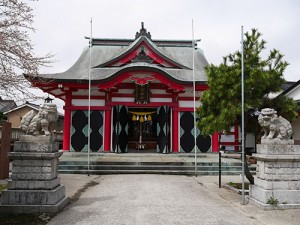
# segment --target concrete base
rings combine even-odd
[[[60,201],[64,196],[65,198],[65,187],[61,185],[52,190],[7,190],[3,192],[2,193],[1,200],[1,204],[8,205],[53,205]]]
[[[251,197],[248,197],[249,201],[249,203],[250,203],[257,206],[258,207],[263,210],[275,210],[279,209],[281,210],[288,209],[300,209],[300,204],[279,204],[275,206],[276,205],[272,205],[261,202]]]
[[[52,215],[59,213],[69,202],[69,198],[67,197],[65,197],[60,200],[60,201],[53,205],[10,205],[0,204],[0,215],[8,215],[27,214],[40,214],[44,213]]]
[[[272,139],[262,138],[261,140],[261,144],[274,145],[294,145],[294,140],[290,139],[288,140],[282,139],[284,140],[280,139],[276,139],[278,138]]]
[[[277,200],[279,204],[299,204],[300,206],[300,190],[267,190],[262,188],[255,185],[250,185],[249,191],[249,195],[253,198],[260,202],[267,204],[268,200],[270,200],[272,198]]]
[[[283,209],[300,208],[300,146],[296,145],[281,145],[261,144],[257,146],[257,154],[253,155],[257,160],[256,174],[255,185],[250,185],[249,192],[249,200],[256,205],[265,210],[278,209]],[[274,201],[278,202],[271,202]]]
[[[10,181],[7,190],[3,191],[1,197],[0,210],[0,214],[10,213],[11,214],[28,214],[43,213],[54,214],[59,212],[69,201],[68,197],[65,196],[65,187],[60,184],[60,179],[57,177],[58,173],[58,159],[62,154],[62,152],[58,152],[58,144],[54,142],[52,136],[38,136],[24,135],[20,137],[20,141],[16,142],[14,152],[10,152],[8,155],[12,161],[12,173],[11,177],[12,181]]]

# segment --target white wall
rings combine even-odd
[[[193,108],[194,106],[194,102],[192,101],[179,101],[179,107],[189,107]],[[200,106],[200,102],[198,101],[196,101],[196,107],[199,107]]]
[[[88,106],[88,99],[73,99],[72,101],[72,105],[75,106]],[[91,99],[91,106],[104,106],[105,104],[105,100],[100,99],[100,100]]]
[[[286,96],[294,99],[295,100],[296,100],[300,99],[300,85],[299,85],[292,90],[286,94]]]

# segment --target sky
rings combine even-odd
[[[63,72],[72,66],[79,57],[84,47],[88,46],[88,40],[83,37],[91,35],[91,17],[92,19],[92,38],[115,38],[134,39],[136,33],[141,27],[141,22],[144,22],[144,26],[151,34],[153,39],[191,40],[193,36],[193,26],[195,39],[201,39],[197,46],[202,49],[209,63],[219,65],[222,61],[222,57],[240,49],[241,44],[241,25],[246,33],[255,27],[263,34],[262,38],[267,41],[265,56],[271,49],[275,48],[285,55],[284,59],[290,64],[283,75],[287,81],[299,81],[300,74],[300,0],[191,0],[50,0],[40,0],[38,1],[27,1],[33,9],[36,32],[31,35],[36,55],[55,54],[53,66],[41,69],[40,73],[50,73]]]

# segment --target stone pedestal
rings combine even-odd
[[[294,145],[290,144],[286,145],[274,144],[261,144],[257,146],[257,154],[253,155],[257,158],[257,170],[256,174],[255,185],[250,185],[249,194],[249,200],[264,210],[279,209],[300,208],[300,145]]]
[[[20,141],[16,142],[14,148],[14,152],[10,152],[9,156],[12,161],[12,173],[11,177],[12,181],[9,182],[7,191],[2,192],[0,208],[0,214],[19,214],[24,213],[28,214],[37,213],[44,213],[53,214],[57,213],[68,203],[69,199],[65,195],[65,187],[61,185],[58,177],[58,159],[62,154],[62,152],[58,152],[58,143],[53,142],[53,137],[49,136],[37,136],[25,135],[20,137]]]

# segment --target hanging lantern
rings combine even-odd
[[[151,121],[152,119],[151,115],[149,114],[147,119],[149,120],[147,121]]]
[[[144,117],[142,116],[140,116],[140,120],[138,121],[143,122],[144,122]]]
[[[137,119],[135,114],[133,114],[132,119],[132,121],[136,121]]]
[[[144,119],[146,122],[147,120],[147,116],[145,114]]]
[[[139,121],[139,115],[137,115],[136,120]]]

